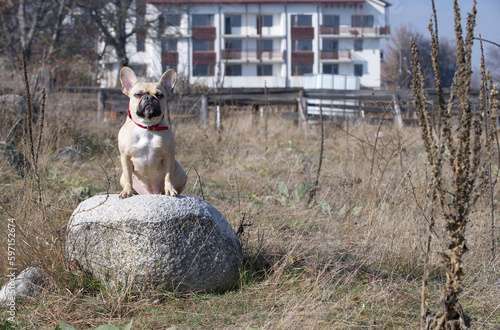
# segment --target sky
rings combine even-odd
[[[429,22],[432,12],[431,0],[387,0],[392,5],[389,7],[391,31],[393,31],[402,24],[406,24],[410,23],[414,28],[425,36],[430,36],[427,26]],[[500,44],[500,0],[477,0],[477,10],[476,25],[474,34],[477,38],[480,33],[483,38]],[[438,22],[439,37],[447,37],[452,40],[455,40],[454,25],[453,0],[435,0]],[[462,29],[465,31],[467,13],[472,9],[473,0],[458,0],[462,19]],[[472,56],[473,67],[479,68],[480,62],[480,54],[479,41],[475,41]],[[497,47],[495,46],[489,46],[485,43],[485,47]]]

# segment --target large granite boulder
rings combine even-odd
[[[140,288],[157,287],[179,292],[228,290],[237,284],[242,260],[241,245],[229,223],[213,206],[197,198],[184,196],[178,198],[162,195],[139,195],[124,199],[119,199],[117,194],[95,196],[81,203],[73,213],[67,229],[66,253],[69,261],[80,266],[105,283],[113,285],[123,285],[130,284]]]
[[[39,292],[42,284],[43,284],[43,273],[41,269],[37,267],[28,267],[15,277],[11,274],[7,277],[11,278],[0,290],[0,307],[8,306],[12,311],[11,307],[14,306],[14,317],[15,315],[15,301],[18,297],[25,296],[32,296]]]

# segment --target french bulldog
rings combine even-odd
[[[123,172],[120,181],[123,190],[119,195],[120,199],[127,198],[135,194],[163,194],[177,197],[182,191],[186,183],[187,177],[184,171],[175,159],[175,148],[173,132],[164,119],[164,112],[167,98],[172,95],[177,79],[177,75],[173,69],[167,70],[156,83],[145,83],[139,82],[133,70],[127,67],[123,67],[120,72],[120,78],[122,86],[122,92],[130,98],[127,114],[127,118],[118,135],[118,145],[120,153],[121,164]]]

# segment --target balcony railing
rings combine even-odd
[[[215,64],[216,62],[216,53],[212,51],[193,51],[193,63],[200,64]]]
[[[292,51],[291,58],[292,65],[299,64],[313,64],[314,62],[314,52],[310,51]]]
[[[349,50],[331,50],[327,51],[320,51],[320,59],[329,60],[327,59],[340,60],[350,60],[351,58],[351,51]]]
[[[328,35],[351,36],[385,36],[390,34],[390,27],[388,26],[383,27],[379,26],[365,27],[357,27],[349,25],[342,25],[338,26],[320,26],[320,35]]]
[[[162,54],[162,64],[167,65],[177,65],[178,63],[178,52],[176,51],[163,51]]]
[[[259,52],[255,50],[221,50],[221,59],[223,60],[227,59],[232,60],[284,60],[284,52],[276,50],[270,51],[263,51]]]
[[[204,27],[193,27],[191,28],[192,34],[192,38],[195,39],[215,40],[216,36],[216,28],[211,26],[208,26]]]
[[[314,28],[312,27],[291,27],[291,38],[294,39],[314,39]]]

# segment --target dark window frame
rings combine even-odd
[[[313,73],[313,64],[295,64],[293,65],[292,66],[292,76],[302,76],[309,73]],[[306,68],[307,66],[307,70]]]
[[[193,27],[201,27],[214,26],[214,15],[212,14],[192,14],[191,21],[192,28]],[[203,18],[205,18],[205,23],[203,23]]]
[[[363,51],[363,39],[354,39],[354,43],[353,47],[354,51]]]
[[[363,73],[364,68],[363,64],[354,64],[354,75],[358,77],[362,77],[364,72]]]
[[[339,27],[340,25],[340,17],[339,15],[323,14],[323,24],[321,24],[325,27]],[[332,20],[331,21],[331,22],[328,21]]]
[[[193,66],[193,70],[192,75],[194,77],[208,77],[215,76],[215,65],[213,64],[198,64]]]
[[[312,39],[292,39],[292,51],[303,51],[312,52],[313,50],[313,44]],[[306,49],[302,49],[300,48],[304,48],[304,44],[306,47]],[[310,48],[309,46],[310,43]]]
[[[257,76],[273,76],[273,65],[271,64],[259,64],[261,65],[257,65]]]
[[[326,74],[339,74],[339,65],[337,64],[323,64],[323,73]],[[328,70],[326,70],[326,68],[331,68]]]
[[[193,51],[214,51],[215,49],[215,44],[214,40],[208,39],[192,39],[193,45]],[[202,43],[205,43],[206,47],[205,46],[204,48]]]
[[[225,76],[242,76],[242,65],[240,64],[229,64],[225,66]]]
[[[322,50],[325,51],[338,51],[338,44],[339,44],[338,40],[334,39],[323,39],[322,46],[323,47]]]
[[[291,25],[294,27],[312,27],[312,15],[308,14],[293,14],[295,15],[291,15]]]

